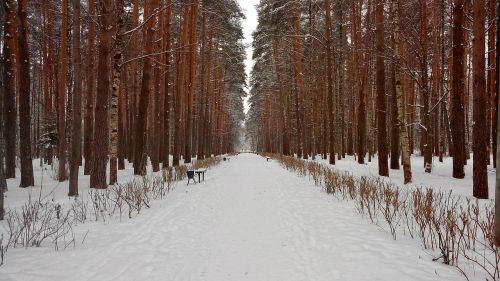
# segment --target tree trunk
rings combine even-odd
[[[16,142],[17,123],[16,118],[17,114],[16,105],[16,72],[17,74],[16,65],[17,61],[15,56],[17,43],[16,10],[16,1],[12,0],[4,0],[3,5],[5,11],[4,26],[4,34],[3,57],[4,70],[2,74],[4,78],[5,87],[4,85],[5,98],[4,102],[5,116],[5,131],[6,147],[10,147],[6,152],[6,179],[15,178]]]
[[[73,10],[72,54],[74,75],[73,96],[73,111],[72,138],[70,167],[69,196],[78,196],[78,178],[81,155],[81,124],[82,118],[81,114],[82,102],[82,91],[81,62],[80,29],[80,0],[72,0]]]
[[[180,27],[179,38],[178,42],[177,67],[176,66],[177,73],[177,77],[175,105],[175,127],[174,138],[173,161],[173,166],[178,166],[180,162],[181,140],[182,116],[183,102],[185,90],[185,76],[187,60],[186,55],[186,44],[188,32],[188,28],[190,24],[189,17],[189,5],[184,5],[184,9]]]
[[[495,243],[497,247],[500,247],[500,169],[496,169],[496,177],[495,200],[495,216],[494,229]],[[497,143],[496,150],[496,159],[500,159],[500,128],[498,127],[500,124],[500,114],[497,114],[497,118],[496,139]],[[496,65],[500,67],[500,40],[496,40]],[[498,97],[500,94],[500,88],[497,84],[496,90],[496,94],[497,98],[495,105],[498,113],[499,102]],[[500,23],[497,19],[496,30],[496,37],[500,39]],[[496,8],[499,13],[500,11],[500,0],[496,0]],[[500,71],[496,71],[496,81],[500,81]]]
[[[97,94],[95,110],[94,131],[94,150],[92,163],[93,167],[90,178],[90,188],[103,189],[107,188],[106,173],[106,168],[108,149],[109,126],[108,123],[108,107],[110,87],[110,56],[113,44],[114,4],[114,0],[99,0],[99,11],[100,35],[99,50],[98,69]]]
[[[18,14],[20,25],[19,29],[20,33],[18,38],[19,42],[19,54],[20,72],[19,81],[22,81],[19,86],[19,118],[20,140],[21,176],[20,187],[28,187],[34,185],[34,180],[31,150],[31,117],[30,85],[30,63],[28,41],[28,21],[26,9],[27,9],[27,0],[20,0],[18,3]]]
[[[361,48],[361,19],[360,4],[356,0],[353,4],[353,24],[354,50],[355,54],[354,63],[357,69],[356,73],[356,77],[358,81],[355,88],[357,92],[358,96],[357,121],[357,159],[359,164],[364,164],[365,160],[366,124],[366,99],[364,90],[364,86],[366,77],[361,73],[364,73],[366,67],[364,62],[360,63],[363,58],[360,58]]]
[[[400,141],[402,152],[404,179],[404,184],[411,182],[412,178],[411,167],[410,150],[405,115],[406,117],[405,108],[406,103],[401,80],[401,71],[400,36],[400,29],[399,0],[393,0],[392,5],[393,20],[394,44],[394,55],[395,77],[396,93],[398,108],[398,120],[400,135]]]
[[[391,124],[391,150],[390,169],[400,170],[400,131],[399,133],[400,125],[397,121],[398,121],[398,104],[396,92],[395,74],[395,70],[396,66],[394,62],[391,62]],[[394,44],[394,37],[392,34],[392,44]]]
[[[119,108],[119,97],[121,89],[121,71],[123,40],[121,34],[124,23],[123,14],[123,7],[124,5],[123,0],[116,0],[115,5],[116,11],[115,15],[116,19],[116,25],[114,50],[112,76],[112,88],[110,108],[110,152],[109,150],[110,158],[110,185],[114,185],[117,181],[117,173],[118,141],[118,126],[119,118],[118,114]]]
[[[338,62],[337,66],[338,70],[338,88],[339,96],[338,100],[339,110],[339,115],[340,115],[338,127],[339,135],[338,159],[340,160],[345,157],[346,152],[345,137],[345,88],[345,53],[347,41],[343,20],[344,16],[344,9],[342,5],[343,1],[338,1],[336,15],[337,15],[338,41],[337,45],[338,47]]]
[[[384,41],[384,0],[377,0],[376,8],[377,47],[376,70],[377,88],[377,132],[378,156],[379,176],[389,176],[388,162],[386,118],[387,111],[386,106],[385,80]]]
[[[148,108],[151,91],[152,74],[151,75],[154,58],[151,56],[147,56],[144,60],[142,84],[141,87],[141,93],[139,103],[139,110],[136,125],[136,142],[135,151],[134,174],[139,175],[143,175],[146,173],[147,155],[145,152],[145,145],[147,138],[147,133],[144,124],[147,123]],[[145,54],[151,54],[153,51],[154,31],[158,17],[154,16],[154,19],[151,20],[146,24],[144,32],[145,33],[144,40],[144,50]],[[158,0],[152,0],[147,2],[146,1],[145,11],[147,16],[152,16],[158,7]]]
[[[453,177],[461,179],[465,177],[464,168],[465,161],[464,148],[465,148],[464,141],[465,140],[464,133],[465,125],[464,118],[463,95],[465,77],[464,76],[464,55],[465,51],[464,42],[464,33],[465,28],[464,24],[465,20],[464,5],[464,0],[454,0],[453,11],[453,24],[452,28],[453,32],[452,57],[453,59],[452,70],[451,111],[451,118],[454,124],[451,128],[453,149]]]
[[[172,5],[171,0],[166,0],[167,9],[166,11],[164,27],[164,38],[163,36],[164,49],[167,53],[164,54],[165,73],[164,82],[164,93],[165,97],[164,102],[164,110],[165,110],[163,123],[164,129],[163,127],[164,135],[163,154],[164,156],[162,160],[163,164],[163,168],[169,167],[170,143],[170,111],[171,105],[170,84],[170,62],[171,36],[171,29]]]
[[[197,134],[197,160],[201,160],[205,158],[203,150],[203,136],[205,120],[205,107],[206,101],[208,80],[209,78],[207,64],[208,54],[207,54],[207,13],[205,10],[202,14],[202,25],[201,40],[200,57],[201,61],[200,80],[199,103],[198,119]],[[206,2],[204,0],[202,5],[203,5],[202,9],[205,9]],[[210,25],[209,21],[208,25]]]
[[[297,155],[298,159],[302,157],[303,150],[302,145],[302,106],[303,94],[304,82],[302,62],[302,44],[300,20],[301,15],[300,2],[296,0],[293,5],[293,25],[294,33],[293,54],[294,54],[293,58],[295,81],[295,107],[297,131],[296,135]],[[330,158],[334,157],[334,155],[330,155]],[[329,140],[333,142],[335,140]]]
[[[497,14],[496,8],[496,4],[495,0],[490,0],[490,23],[489,38],[488,42],[489,46],[488,56],[489,60],[489,65],[488,69],[489,73],[490,96],[491,114],[491,132],[492,144],[493,166],[495,169],[497,166],[497,160],[496,156],[497,144],[497,116],[498,114],[497,103],[498,98],[497,93],[497,89],[500,85],[497,85],[498,81],[496,78],[498,70],[497,58],[497,54],[495,51],[496,38],[497,40],[499,36],[496,36],[496,31],[498,23],[496,18]]]
[[[474,35],[473,40],[473,127],[473,196],[477,198],[484,199],[488,199],[488,178],[487,174],[488,152],[489,134],[484,133],[488,131],[486,112],[487,104],[487,99],[485,73],[485,0],[474,0],[473,7],[473,18],[474,16],[473,31]]]
[[[422,44],[421,67],[421,103],[423,103],[421,110],[422,125],[423,125],[422,141],[424,158],[424,164],[425,172],[430,173],[432,170],[433,142],[433,137],[430,116],[430,109],[429,105],[430,101],[430,93],[428,83],[428,60],[427,56],[428,52],[428,45],[427,0],[420,0],[421,8],[420,7],[421,17],[421,32]]]
[[[58,80],[58,156],[59,160],[58,179],[61,183],[67,179],[66,166],[66,109],[66,90],[68,66],[68,59],[67,55],[68,43],[67,33],[68,25],[68,4],[67,0],[62,0],[61,8],[62,8],[61,38],[60,57],[60,64]]]
[[[4,219],[5,210],[4,207],[4,194],[7,190],[7,183],[5,175],[5,95],[4,88],[5,84],[4,77],[5,66],[3,62],[0,66],[0,221]],[[2,34],[3,30],[4,9],[0,6],[0,34]]]
[[[84,171],[84,175],[90,175],[92,167],[93,149],[94,111],[94,97],[95,63],[95,24],[94,20],[95,20],[96,9],[95,0],[89,0],[88,7],[88,33],[87,40],[86,63],[86,107],[84,129],[84,160],[85,158]]]
[[[333,56],[332,47],[331,10],[330,0],[325,0],[325,27],[327,66],[327,84],[328,106],[329,133],[329,156],[330,154],[329,161],[330,164],[335,164],[335,146],[334,117],[334,106],[333,97],[334,93],[333,84],[333,63],[332,54]]]
[[[137,31],[132,34],[130,41],[131,41],[130,52],[132,59],[130,66],[130,75],[132,83],[132,87],[130,91],[130,105],[129,129],[131,133],[131,140],[129,146],[129,161],[134,162],[139,161],[136,157],[135,149],[137,138],[135,134],[137,118],[137,106],[139,78],[139,74],[137,68],[137,61],[134,59],[139,56],[138,48],[139,36],[139,32]],[[139,23],[139,0],[134,0],[133,8],[132,25],[134,27],[138,27]]]
[[[188,101],[186,115],[185,155],[185,163],[191,163],[192,153],[192,139],[193,123],[192,116],[193,106],[194,92],[196,88],[196,61],[197,47],[196,40],[197,34],[198,4],[198,0],[191,0],[190,3],[190,25],[189,32],[190,36],[189,41],[189,82],[188,93],[187,97]]]

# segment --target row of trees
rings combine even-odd
[[[67,181],[69,169],[69,196],[77,196],[79,168],[83,164],[84,174],[89,175],[91,188],[105,188],[110,184],[117,182],[117,169],[125,169],[125,160],[133,162],[135,174],[145,174],[148,158],[155,172],[169,166],[169,155],[173,155],[173,164],[190,163],[192,157],[202,157],[231,152],[239,140],[238,133],[244,117],[242,98],[244,94],[245,76],[243,63],[245,54],[241,24],[243,16],[237,2],[230,0],[146,0],[66,0],[26,1],[5,0],[2,7],[0,36],[2,77],[1,93],[2,139],[0,174],[4,178],[16,178],[16,159],[20,159],[21,187],[34,186],[32,158],[40,158],[40,164],[58,164],[58,181]]]
[[[251,79],[251,105],[247,125],[256,149],[262,151],[307,157],[320,154],[332,164],[348,155],[355,155],[360,165],[377,154],[380,176],[388,176],[391,169],[399,169],[403,164],[405,184],[412,180],[410,155],[416,153],[423,155],[423,164],[427,172],[431,172],[434,157],[442,162],[445,155],[453,156],[453,178],[463,178],[467,160],[473,151],[473,194],[478,198],[488,198],[487,163],[496,164],[497,106],[498,102],[496,33],[497,29],[497,9],[495,0],[413,0],[409,1],[389,0],[332,0],[312,1],[268,0],[258,6],[259,22],[254,41],[255,61]]]

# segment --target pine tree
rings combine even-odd
[[[95,0],[89,0],[88,5],[88,34],[87,39],[86,62],[86,105],[84,129],[84,152],[83,152],[85,161],[84,172],[85,175],[90,175],[92,167],[93,149],[94,112],[94,96],[95,74],[95,22],[96,7]]]
[[[99,51],[97,83],[97,95],[95,107],[94,132],[93,142],[94,146],[92,163],[93,167],[90,177],[90,188],[103,189],[107,188],[106,175],[106,167],[108,152],[108,139],[109,135],[108,116],[108,106],[111,80],[110,82],[111,72],[110,60],[113,42],[114,20],[114,10],[115,6],[113,0],[99,0],[99,15],[100,31],[98,47]]]
[[[139,98],[138,119],[142,121],[136,123],[136,140],[135,153],[136,155],[134,165],[134,172],[136,175],[145,173],[147,156],[145,152],[145,145],[147,138],[147,133],[143,122],[147,121],[147,114],[151,91],[152,73],[153,57],[149,56],[144,59],[143,74],[140,99]],[[144,34],[144,52],[147,54],[152,54],[154,45],[153,45],[156,22],[156,15],[154,19],[150,20],[145,26]],[[145,10],[146,15],[151,16],[155,13],[159,3],[158,0],[151,0],[146,3]]]
[[[124,5],[123,0],[115,0],[116,10],[116,15],[115,13],[116,20],[115,41],[114,48],[115,52],[113,56],[112,83],[112,89],[110,107],[110,154],[110,185],[114,185],[117,181],[117,172],[118,142],[118,137],[119,109],[118,111],[119,103],[119,98],[121,86],[121,72],[122,56],[123,40],[121,35],[124,23],[123,14],[123,7]]]
[[[18,0],[18,6],[19,30],[20,32],[18,37],[19,43],[19,62],[20,66],[19,79],[23,83],[19,83],[19,120],[20,140],[21,176],[20,187],[28,187],[34,185],[33,165],[31,151],[31,115],[30,64],[28,41],[28,29],[27,4],[27,0]]]
[[[387,111],[386,106],[385,80],[384,41],[384,0],[378,0],[376,6],[376,17],[377,39],[377,51],[376,68],[377,90],[377,127],[378,159],[379,175],[384,176],[389,176],[387,143],[386,120],[386,115]]]
[[[72,0],[73,12],[72,43],[72,62],[74,75],[73,88],[73,102],[72,135],[72,139],[70,165],[69,196],[78,196],[78,183],[79,169],[81,157],[81,138],[82,134],[81,130],[82,112],[82,86],[81,63],[80,29],[81,13],[80,0]]]
[[[402,85],[401,76],[401,68],[400,31],[400,5],[399,0],[392,0],[393,25],[394,39],[394,56],[395,77],[394,82],[395,84],[398,109],[398,118],[397,122],[399,125],[400,137],[400,141],[402,152],[404,179],[405,184],[411,182],[412,178],[410,152],[410,148],[408,139],[408,135],[405,116],[406,116],[406,108],[405,96]]]
[[[67,92],[66,88],[67,84],[68,60],[67,54],[68,44],[68,0],[62,0],[61,6],[62,10],[61,29],[60,28],[61,36],[60,61],[58,80],[58,142],[58,157],[59,163],[58,174],[58,178],[60,182],[67,180],[66,163],[66,104]]]
[[[453,0],[453,26],[452,28],[453,32],[452,36],[453,40],[452,55],[453,62],[452,67],[451,111],[451,118],[454,124],[451,128],[453,142],[452,156],[453,154],[453,178],[465,178],[464,168],[465,160],[464,150],[465,148],[464,139],[465,141],[464,132],[465,127],[464,116],[463,95],[465,79],[464,75],[464,55],[465,51],[464,40],[464,27],[465,17],[463,0]]]
[[[329,0],[325,0],[325,30],[326,46],[327,68],[326,72],[327,78],[327,84],[328,106],[328,117],[330,129],[329,132],[329,136],[330,140],[329,145],[329,164],[335,164],[335,145],[334,138],[335,140],[334,127],[334,104],[333,97],[334,93],[333,86],[334,88],[332,75],[333,75],[332,43],[331,32],[332,34],[331,25],[331,6]]]
[[[474,0],[473,7],[473,18],[474,16],[473,31],[474,35],[473,42],[473,116],[473,195],[477,198],[484,199],[488,199],[488,178],[487,174],[488,152],[487,148],[489,141],[489,134],[485,134],[488,130],[485,107],[487,109],[487,97],[485,75],[486,71],[485,64],[485,0]]]
[[[17,123],[16,118],[17,114],[16,105],[16,67],[17,61],[15,56],[17,43],[16,13],[16,1],[12,0],[7,0],[3,2],[3,7],[5,11],[4,26],[3,62],[4,68],[2,74],[4,78],[4,90],[5,98],[4,102],[5,118],[5,145],[9,148],[6,152],[6,179],[15,178],[16,141]]]

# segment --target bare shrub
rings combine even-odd
[[[0,236],[0,265],[1,267],[4,263],[4,258],[6,251],[6,247],[3,243],[3,237],[4,239],[3,232]]]
[[[7,243],[7,247],[15,247],[19,246],[26,247],[39,247],[47,238],[51,238],[54,244],[57,245],[58,240],[67,236],[72,230],[70,218],[70,210],[64,211],[61,205],[51,202],[29,201],[19,210],[9,210],[6,217],[9,237]]]
[[[456,196],[429,188],[425,189],[421,188],[403,190],[377,177],[362,177],[358,179],[345,172],[340,172],[321,164],[282,155],[262,154],[262,156],[278,160],[282,167],[303,177],[307,176],[318,186],[322,187],[327,193],[335,196],[340,200],[354,200],[356,208],[360,214],[369,218],[372,223],[378,223],[377,217],[382,216],[393,238],[396,240],[398,229],[408,233],[412,238],[419,237],[422,243],[422,248],[437,252],[434,260],[440,260],[445,264],[455,266],[467,278],[463,266],[459,261],[461,257],[470,264],[486,273],[493,280],[500,280],[500,249],[494,245],[493,236],[494,209],[493,204],[483,207],[478,202]]]

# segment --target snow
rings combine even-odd
[[[412,171],[412,182],[406,187],[430,187],[445,191],[451,191],[456,195],[472,198],[472,167],[472,155],[465,168],[465,179],[456,179],[452,177],[453,158],[449,157],[444,157],[442,163],[438,161],[438,157],[433,158],[433,165],[431,173],[426,173],[425,170],[423,157],[412,155],[411,159]],[[347,171],[356,177],[367,176],[378,176],[378,159],[375,155],[369,163],[367,156],[365,159],[366,164],[358,164],[356,159],[352,156],[346,156],[346,159],[338,160],[332,169],[343,171]],[[488,165],[488,172],[489,198],[494,198],[495,194],[495,183],[496,171],[492,165]],[[394,170],[390,169],[389,174],[389,180],[396,185],[403,186],[404,178],[402,164],[400,170]],[[328,160],[322,160],[319,155],[316,160],[328,165]]]
[[[278,163],[252,154],[241,154],[207,172],[204,183],[186,186],[182,181],[165,199],[153,202],[151,209],[146,210],[135,218],[83,224],[76,227],[75,232],[78,237],[86,236],[85,242],[58,252],[49,245],[38,248],[10,249],[6,257],[6,264],[0,267],[0,280],[205,280],[209,281],[234,280],[306,280],[461,280],[461,275],[455,268],[431,261],[431,256],[423,251],[417,241],[403,236],[394,242],[389,234],[359,216],[353,204],[341,202],[323,192],[311,182],[283,169]],[[12,207],[22,200],[22,196],[12,195],[27,192],[11,185],[6,204]],[[66,200],[67,187],[63,184],[50,193],[56,200]],[[130,168],[120,172],[120,180],[132,178]]]

